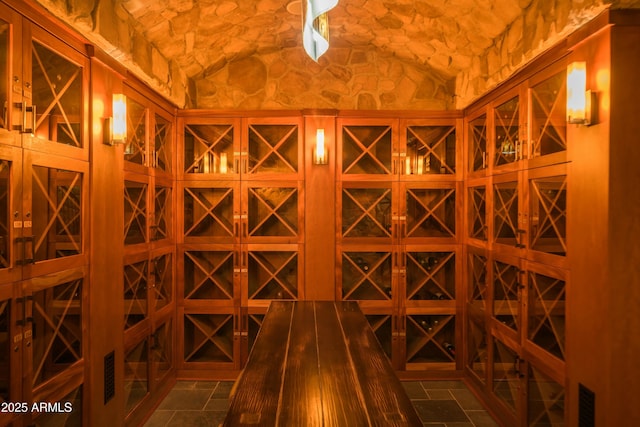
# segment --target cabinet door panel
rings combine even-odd
[[[55,377],[62,375],[75,364],[83,360],[85,349],[84,331],[86,320],[86,314],[83,306],[86,299],[83,295],[86,290],[86,273],[81,270],[71,270],[64,273],[32,279],[24,284],[24,290],[29,296],[27,306],[27,317],[32,319],[24,334],[27,346],[31,347],[31,351],[27,358],[31,363],[29,387],[34,388]]]
[[[26,138],[25,146],[44,151],[52,151],[80,158],[86,158],[88,153],[87,144],[88,127],[87,122],[89,101],[85,98],[88,91],[88,61],[86,57],[35,25],[30,25],[31,35],[29,61],[26,71],[24,97],[33,107],[32,111],[27,110],[27,127],[36,138]]]

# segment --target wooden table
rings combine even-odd
[[[423,425],[362,312],[356,302],[287,302],[277,301],[270,305],[244,371],[238,380],[228,413],[223,425],[228,427],[249,426],[274,426],[291,427],[314,426],[356,427],[371,426],[419,426]]]

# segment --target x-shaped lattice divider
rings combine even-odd
[[[63,117],[67,127],[64,131],[71,139],[76,147],[80,147],[81,146],[80,142],[74,132],[70,121],[60,100],[74,82],[76,78],[81,75],[81,68],[78,67],[66,83],[61,87],[59,92],[56,91],[57,85],[53,83],[48,74],[47,71],[57,72],[57,70],[52,70],[44,65],[34,43],[32,46],[32,52],[40,68],[53,96],[53,99],[50,105],[40,114],[40,118],[35,125],[37,129],[47,118],[52,109],[57,105]]]
[[[125,266],[125,272],[124,276],[125,284],[125,300],[127,300],[127,295],[130,296],[128,308],[125,303],[126,312],[124,317],[128,320],[131,315],[144,315],[146,312],[146,297],[147,275],[148,266],[147,260],[133,264],[129,264]],[[143,295],[140,299],[138,296],[141,290],[143,291]]]
[[[127,140],[129,148],[129,154],[134,155],[138,153],[142,155],[145,151],[145,134],[146,114],[144,113],[135,117],[131,114],[127,114]]]
[[[170,259],[171,255],[164,255],[153,260],[153,265],[155,280],[154,292],[156,300],[170,301],[171,296],[170,294],[171,290],[171,285],[170,276],[171,272],[169,267],[170,265]]]
[[[226,223],[213,211],[219,206],[228,199],[226,197],[232,197],[233,192],[233,188],[227,188],[216,200],[209,200],[204,194],[199,192],[195,189],[186,188],[185,193],[191,196],[204,210],[200,217],[194,220],[192,225],[189,229],[185,230],[185,235],[189,235],[209,216],[225,230],[228,236],[233,234],[232,226],[231,223]]]
[[[432,270],[428,270],[411,252],[406,254],[411,258],[415,265],[424,275],[422,279],[416,283],[412,284],[413,288],[412,292],[406,296],[410,299],[431,281],[437,288],[450,299],[454,299],[454,297],[450,294],[445,285],[440,283],[436,276],[438,272],[444,269],[448,262],[454,258],[454,254],[450,253],[441,258],[437,254],[433,256],[429,256],[429,258],[433,258],[438,260],[438,263],[433,266]]]
[[[377,283],[373,276],[374,274],[391,255],[390,253],[383,253],[370,267],[367,271],[364,271],[351,256],[344,256],[361,275],[360,279],[356,282],[348,292],[344,294],[343,299],[348,300],[364,283],[369,283],[373,284],[373,288],[382,296],[386,299],[392,298],[388,294],[384,292],[382,285]]]
[[[191,252],[185,252],[185,254],[204,276],[199,282],[193,284],[193,288],[185,297],[185,299],[189,299],[195,295],[198,291],[210,281],[230,299],[234,298],[232,292],[233,285],[226,286],[218,281],[215,276],[216,272],[225,266],[225,263],[230,260],[233,261],[233,252],[226,253],[216,266],[204,257],[199,257]]]
[[[256,171],[271,157],[275,155],[291,172],[297,172],[296,167],[291,163],[290,159],[286,159],[279,151],[279,150],[297,130],[297,126],[292,126],[286,134],[272,145],[271,141],[263,136],[255,127],[251,127],[251,131],[257,136],[258,140],[262,142],[268,149],[268,151],[261,159],[257,159],[256,164],[252,166],[251,172]]]
[[[216,339],[218,334],[233,318],[233,315],[226,315],[218,324],[206,323],[198,319],[196,316],[205,316],[203,315],[191,315],[187,314],[185,316],[188,321],[203,334],[203,339],[198,343],[194,342],[194,346],[191,352],[185,356],[185,361],[188,361],[197,354],[198,351],[206,345],[210,343],[214,345],[218,349],[227,357],[229,361],[233,360],[233,351],[231,346],[225,346],[220,339]]]
[[[153,227],[154,229],[154,238],[157,240],[168,237],[167,234],[168,215],[169,203],[166,202],[170,199],[170,189],[165,187],[156,187],[155,196],[155,223]]]
[[[471,254],[472,293],[471,297],[472,301],[485,301],[486,299],[487,288],[486,283],[486,258],[480,255],[475,254]]]
[[[529,425],[533,426],[540,425],[549,425],[547,420],[545,418],[554,413],[558,414],[557,416],[564,420],[564,404],[563,400],[565,395],[563,387],[553,381],[546,378],[541,374],[534,370],[532,370],[531,374],[533,378],[530,378],[530,382],[536,385],[539,391],[539,396],[542,397],[536,401],[542,402],[544,406],[544,411],[540,411],[535,417],[531,418],[532,409],[534,408],[529,407]]]
[[[413,335],[413,340],[408,340],[409,345],[407,349],[407,360],[411,360],[430,342],[452,361],[455,360],[454,356],[444,347],[444,343],[436,339],[438,335],[454,318],[454,316],[450,315],[427,316],[430,317],[437,317],[437,322],[431,322],[431,330],[429,331],[422,326],[419,319],[426,317],[424,314],[417,317],[411,316],[407,316],[411,323],[419,333],[417,335]]]
[[[47,307],[42,307],[35,299],[33,305],[36,312],[39,313],[43,320],[52,330],[45,347],[45,349],[42,353],[42,357],[33,373],[33,380],[32,384],[35,385],[39,378],[56,340],[56,338],[64,345],[66,350],[73,356],[75,360],[79,360],[82,356],[72,347],[75,342],[81,342],[81,330],[73,331],[65,322],[70,309],[78,300],[73,299],[73,296],[80,293],[82,280],[77,280],[58,286],[66,286],[65,291],[59,294],[70,296],[66,301],[56,300],[65,303],[62,312],[56,320],[56,313],[47,313]],[[60,351],[57,356],[52,355],[55,362],[64,351]],[[64,331],[68,332],[69,337],[65,336]],[[52,291],[51,288],[42,292]],[[48,335],[42,334],[42,338],[46,337]]]
[[[478,238],[485,238],[486,223],[485,212],[486,207],[485,200],[485,193],[484,188],[472,188],[471,198],[472,202],[471,210],[472,214],[471,222],[472,226],[472,233],[471,237]]]
[[[520,380],[517,370],[517,355],[511,350],[503,344],[494,340],[494,350],[493,389],[500,398],[506,401],[511,402],[512,407],[517,400]],[[510,396],[505,396],[504,394],[497,391],[508,391]],[[502,369],[496,369],[497,366]],[[504,389],[507,385],[507,390]]]
[[[455,127],[451,126],[439,139],[435,140],[431,146],[430,141],[423,140],[412,128],[408,129],[415,138],[426,151],[425,156],[430,154],[440,162],[441,166],[446,167],[446,173],[454,173],[454,171],[446,162],[444,158],[435,151],[441,144],[444,145],[446,140],[448,136],[455,132]],[[443,151],[446,153],[446,146]]]
[[[508,316],[500,312],[506,307],[508,314],[513,320],[516,326],[518,326],[518,321],[517,308],[513,303],[518,300],[519,285],[517,268],[508,264],[498,262],[494,262],[494,285],[499,285],[499,289],[494,289],[494,317]],[[503,300],[497,299],[497,290],[501,290],[505,299]]]
[[[155,141],[156,163],[157,161],[156,167],[160,167],[160,161],[162,159],[163,169],[169,167],[169,163],[168,148],[170,142],[169,138],[170,132],[169,122],[160,121],[156,120],[155,131]]]
[[[512,236],[517,236],[517,225],[509,215],[512,205],[517,202],[518,197],[518,193],[517,189],[503,188],[497,186],[494,192],[495,198],[494,202],[495,224],[496,226],[494,232],[494,236],[499,236],[504,226],[507,226]]]
[[[440,192],[440,196],[433,207],[429,207],[414,191],[410,190],[407,193],[414,201],[426,211],[420,218],[415,217],[415,224],[407,231],[407,236],[411,237],[422,225],[431,218],[435,220],[442,228],[446,232],[453,237],[455,236],[455,232],[446,223],[446,219],[443,219],[438,216],[436,210],[447,201],[451,197],[455,197],[455,189],[449,189]]]
[[[153,337],[154,362],[161,364],[167,365],[167,369],[170,365],[171,359],[171,353],[170,349],[172,341],[171,340],[171,329],[168,325],[164,325],[154,332]]]
[[[564,237],[558,227],[556,223],[566,216],[566,211],[559,208],[558,201],[566,196],[566,179],[563,179],[562,183],[559,189],[555,190],[554,196],[548,196],[545,192],[540,189],[538,181],[532,181],[535,193],[546,215],[543,217],[543,221],[540,223],[536,234],[532,238],[532,247],[549,229],[553,229],[554,233],[561,245],[564,253],[567,249]],[[547,183],[544,180],[542,184]]]
[[[469,322],[469,338],[471,342],[469,344],[471,351],[469,361],[469,366],[473,366],[473,371],[485,370],[487,367],[478,369],[473,363],[479,363],[483,364],[486,363],[487,338],[481,326],[476,325],[475,322]]]
[[[257,235],[262,226],[272,217],[276,219],[281,224],[285,226],[289,231],[292,236],[297,235],[297,227],[290,224],[286,217],[282,216],[277,212],[291,199],[297,195],[297,190],[292,188],[290,189],[281,189],[283,190],[289,190],[273,208],[269,202],[272,199],[265,199],[254,189],[249,189],[250,193],[269,211],[264,216],[248,233],[252,236]]]
[[[494,116],[496,119],[496,127],[501,128],[504,132],[505,140],[501,142],[502,146],[500,147],[496,147],[496,151],[497,155],[495,164],[498,165],[503,164],[503,161],[507,163],[511,162],[511,160],[508,156],[515,155],[516,146],[518,138],[518,132],[519,128],[517,120],[518,120],[518,116],[517,111],[519,107],[519,102],[516,102],[515,111],[507,116],[506,119],[500,115],[499,106]],[[510,144],[511,151],[507,152],[503,152],[502,147],[506,143]]]
[[[564,331],[561,331],[556,323],[553,319],[553,312],[555,307],[560,305],[564,301],[566,289],[564,281],[557,279],[544,289],[538,283],[534,274],[530,274],[529,278],[532,283],[531,287],[535,292],[535,299],[531,300],[530,310],[536,310],[540,308],[544,311],[540,317],[536,311],[533,316],[529,316],[531,324],[533,319],[538,318],[538,323],[530,326],[529,338],[534,339],[543,328],[547,327],[553,335],[555,340],[559,347],[562,355],[565,355],[564,346]],[[561,287],[562,290],[549,299],[546,299],[548,294],[557,291],[557,287]],[[539,304],[534,303],[537,300]]]
[[[561,87],[558,89],[557,94],[550,108],[546,108],[547,100],[541,98],[539,94],[534,90],[530,90],[537,105],[543,112],[546,118],[545,122],[540,132],[539,138],[533,141],[534,144],[539,145],[542,135],[546,135],[552,139],[561,147],[565,150],[567,148],[566,137],[563,132],[546,132],[550,128],[557,129],[566,126],[566,118],[565,114],[553,114],[561,105],[560,101],[565,90],[566,80],[561,78],[562,82]]]
[[[249,252],[251,257],[268,276],[259,284],[254,292],[250,296],[251,299],[257,297],[259,293],[271,283],[275,281],[280,288],[288,294],[290,298],[295,299],[296,297],[295,292],[292,292],[290,286],[295,287],[295,284],[289,284],[282,281],[277,275],[293,261],[297,258],[297,253],[295,252],[290,253],[288,257],[282,261],[279,266],[275,266],[263,259],[255,253]],[[268,251],[267,253],[261,253],[264,255],[268,255]]]
[[[125,390],[129,392],[126,398],[127,402],[132,395],[135,386],[140,386],[147,387],[147,371],[146,367],[147,359],[146,350],[147,352],[147,340],[145,339],[127,352],[125,356],[125,371],[124,376],[125,386]],[[140,369],[141,364],[144,368]]]
[[[65,190],[65,186],[56,185],[56,190],[63,189],[62,197],[59,204],[52,198],[44,184],[40,180],[34,169],[32,175],[33,179],[37,186],[41,191],[49,206],[51,214],[48,221],[34,247],[34,253],[37,253],[39,249],[56,223],[56,219],[63,229],[66,235],[69,239],[77,253],[81,252],[80,244],[70,230],[69,225],[79,218],[81,214],[81,210],[80,201],[75,200],[71,195],[75,187],[79,182],[81,178],[81,173],[75,173],[72,180]],[[61,211],[67,202],[72,203],[75,208],[76,214],[70,218],[66,218],[60,214]],[[73,173],[71,172],[66,172],[58,171],[58,173]],[[78,239],[82,238],[78,235]]]
[[[147,185],[143,184],[139,187],[134,187],[130,188],[125,185],[125,202],[128,203],[132,211],[130,217],[125,219],[125,231],[124,235],[127,236],[132,226],[137,225],[137,228],[140,230],[141,234],[146,236],[145,223],[144,221],[146,217],[146,197]],[[134,199],[131,193],[134,193],[139,190],[138,196]]]
[[[208,141],[203,138],[195,131],[188,126],[185,127],[186,131],[193,136],[195,142],[194,145],[194,150],[198,144],[203,150],[196,158],[194,155],[194,161],[186,170],[187,173],[191,173],[195,171],[195,169],[199,167],[200,163],[206,155],[215,155],[215,149],[229,134],[233,130],[233,126],[229,125],[226,129],[222,131],[214,141]]]
[[[391,191],[390,189],[385,189],[368,207],[359,201],[357,197],[352,194],[348,189],[343,189],[343,191],[349,198],[362,212],[360,216],[354,220],[349,228],[343,232],[343,236],[347,237],[358,225],[363,220],[368,217],[371,221],[383,231],[387,236],[391,236],[390,231],[382,224],[378,221],[375,215],[371,213],[386,197],[390,195]]]
[[[390,127],[385,128],[371,143],[368,147],[361,142],[350,130],[348,127],[344,127],[344,131],[348,134],[355,143],[355,147],[359,149],[362,152],[352,161],[353,162],[344,169],[343,173],[346,174],[350,173],[349,171],[353,168],[366,156],[378,164],[381,169],[387,173],[392,173],[377,157],[372,151],[376,146],[377,143],[385,137],[390,130]]]
[[[470,126],[471,128],[471,135],[473,147],[473,160],[482,160],[485,155],[486,147],[487,129],[485,121],[481,126],[475,125]]]

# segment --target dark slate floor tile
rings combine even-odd
[[[191,380],[181,380],[176,382],[175,386],[173,388],[174,390],[179,389],[183,390],[186,389],[194,389],[199,381]]]
[[[491,416],[487,411],[483,410],[472,410],[468,411],[465,411],[468,417],[469,417],[476,427],[499,427],[499,425]]]
[[[233,381],[221,381],[215,389],[214,389],[212,397],[215,398],[227,398],[229,397],[229,393],[233,387],[234,383]]]
[[[425,423],[424,422],[423,427],[447,427],[447,425],[443,423]]]
[[[433,400],[454,400],[454,398],[449,389],[434,389],[432,390],[428,390],[427,393],[428,397]]]
[[[218,386],[220,382],[218,381],[197,381],[195,385],[196,390],[197,389],[202,389],[213,390]]]
[[[462,381],[456,380],[434,380],[432,381],[422,381],[422,385],[426,390],[435,389],[467,389],[466,385]]]
[[[402,385],[410,399],[426,399],[426,393],[424,389],[419,381],[411,381],[407,382],[402,382]]]
[[[144,425],[144,427],[165,427],[171,418],[175,413],[175,411],[169,410],[156,410],[147,421]]]
[[[454,400],[420,400],[414,402],[414,405],[418,414],[423,422],[443,422],[449,424],[449,422],[469,422],[468,418],[464,412]]]
[[[485,408],[482,405],[477,399],[473,393],[467,389],[452,389],[451,392],[460,405],[464,410],[481,410]]]
[[[229,408],[229,400],[225,398],[217,399],[219,398],[211,398],[207,403],[204,409],[204,410],[209,411],[224,411],[226,412]]]
[[[212,390],[181,389],[173,389],[160,405],[158,409],[169,410],[202,410],[208,401],[212,393]]]
[[[167,425],[167,427],[217,427],[224,421],[225,412],[206,411],[177,411],[174,416]]]

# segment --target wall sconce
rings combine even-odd
[[[313,163],[317,165],[323,165],[328,164],[328,150],[325,144],[325,140],[324,129],[317,129],[316,134],[316,143],[315,147],[313,151]]]
[[[126,105],[126,96],[122,94],[113,94],[112,101],[112,118],[106,118],[104,122],[103,132],[104,136],[104,142],[106,145],[125,144],[127,135],[127,126],[126,119],[127,121]]]
[[[581,124],[589,126],[595,123],[595,108],[597,104],[597,98],[596,93],[586,89],[586,62],[573,62],[567,66],[567,80],[566,84],[567,90],[567,103],[566,108],[567,122],[573,124]]]

